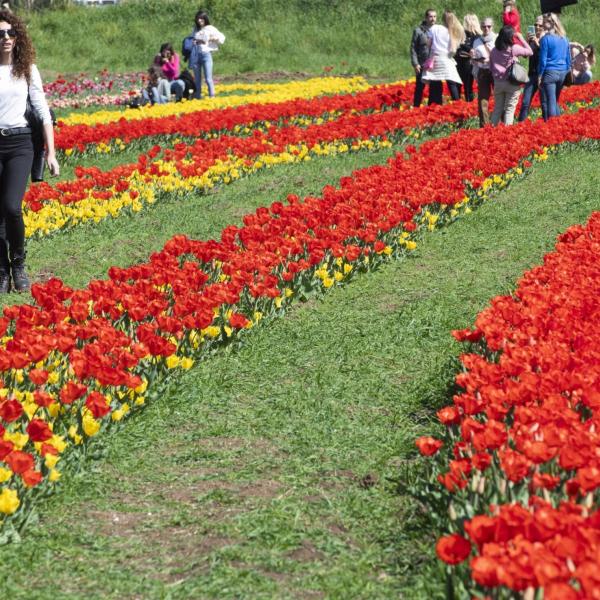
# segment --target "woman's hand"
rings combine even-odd
[[[54,152],[47,154],[46,161],[49,171],[52,176],[58,176],[60,173],[60,167]]]

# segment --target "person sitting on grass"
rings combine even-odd
[[[161,68],[162,76],[170,83],[170,94],[175,94],[176,101],[180,101],[183,96],[185,88],[185,83],[180,77],[180,59],[178,54],[174,51],[173,46],[169,43],[163,43],[160,48],[160,52],[156,56],[153,64]]]
[[[589,44],[584,47],[584,46],[576,42],[571,42],[570,46],[572,61],[573,83],[576,85],[582,85],[588,83],[592,80],[592,68],[595,64],[595,49],[593,45]]]
[[[163,77],[161,68],[153,64],[148,70],[147,75],[147,85],[142,91],[143,103],[158,104],[163,104],[169,102],[170,92],[170,85],[167,79]]]

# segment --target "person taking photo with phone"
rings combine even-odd
[[[0,10],[0,294],[11,291],[11,283],[15,291],[22,292],[30,289],[30,282],[25,269],[25,230],[22,207],[28,179],[31,173],[34,154],[31,127],[25,117],[28,98],[33,109],[43,122],[43,134],[46,150],[46,159],[51,175],[59,175],[59,167],[55,154],[52,118],[43,90],[41,76],[34,62],[35,52],[24,22],[14,14],[5,10]]]
[[[535,20],[534,25],[528,28],[527,41],[533,53],[529,58],[529,62],[528,73],[529,79],[524,88],[521,105],[518,118],[519,123],[524,121],[528,116],[533,98],[539,89],[538,80],[538,68],[540,44],[541,39],[544,34],[543,20],[543,16],[539,15]]]

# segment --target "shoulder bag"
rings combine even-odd
[[[518,62],[517,58],[513,56],[513,61],[511,66],[509,67],[507,80],[514,85],[522,85],[526,84],[529,80],[529,76],[527,70]],[[511,51],[512,54],[512,48]]]
[[[26,104],[25,118],[32,131],[32,140],[34,153],[31,171],[31,182],[40,182],[44,180],[45,162],[46,156],[43,132],[43,122],[31,103],[30,97],[28,93]],[[50,108],[50,112],[53,124],[57,123],[54,111]]]

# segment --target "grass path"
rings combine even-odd
[[[433,537],[417,507],[396,492],[394,482],[401,465],[414,458],[413,439],[431,428],[434,408],[440,405],[453,375],[458,348],[449,330],[466,326],[493,295],[511,290],[520,274],[553,246],[555,235],[599,207],[600,174],[589,153],[577,149],[552,158],[485,207],[448,228],[429,235],[411,259],[390,264],[319,301],[296,306],[287,317],[255,332],[239,352],[222,352],[187,373],[156,403],[105,442],[104,457],[64,483],[61,492],[43,507],[41,522],[32,528],[20,545],[0,548],[0,587],[7,597],[18,599],[83,598],[433,598],[441,594],[429,548]],[[53,258],[35,248],[32,253],[38,267],[56,261],[55,271],[78,284],[106,268],[97,258],[107,251],[109,261],[127,263],[169,234],[162,230],[155,240],[147,222],[162,223],[159,208],[151,213],[97,234],[77,232],[44,243],[53,247]],[[304,192],[337,177],[345,158],[324,162],[322,176],[300,164],[220,190],[204,219],[192,223],[190,210],[180,217],[193,235],[211,235],[236,214],[302,187]],[[59,254],[85,239],[90,248],[105,237],[104,248],[81,256],[72,268],[59,264]]]

